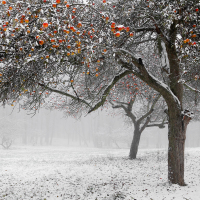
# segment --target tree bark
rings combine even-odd
[[[129,156],[130,159],[136,159],[137,154],[140,140],[141,134],[140,130],[139,129],[139,125],[135,125],[134,134],[133,139],[131,145]]]
[[[182,186],[186,185],[184,181],[184,153],[185,145],[186,133],[187,125],[188,125],[191,118],[189,116],[181,114],[181,109],[171,107],[169,110],[169,117],[168,138],[169,142],[168,153],[168,180],[173,184],[178,184]]]

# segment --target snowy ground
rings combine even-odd
[[[177,185],[169,185],[167,182],[167,154],[166,150],[139,150],[138,159],[134,160],[128,160],[128,149],[122,149],[118,150],[112,149],[107,150],[103,149],[92,149],[90,148],[84,149],[53,147],[14,147],[9,150],[0,149],[0,200],[6,199],[9,200],[25,199],[52,200],[60,199],[87,200],[98,200],[102,199],[107,200],[121,199],[132,200],[136,199],[139,200],[200,200],[200,148],[190,149],[186,149],[185,164],[185,180],[188,186],[180,187]]]

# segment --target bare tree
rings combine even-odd
[[[148,105],[145,113],[143,108],[143,112],[137,113],[137,116],[134,112],[134,104],[136,100],[136,98],[130,100],[130,102],[128,103],[121,102],[111,103],[113,108],[115,109],[118,108],[122,108],[124,111],[126,116],[130,118],[134,126],[134,134],[130,149],[130,151],[129,155],[130,159],[135,159],[137,155],[140,139],[142,133],[145,129],[147,127],[157,126],[161,128],[165,127],[164,126],[167,122],[166,118],[162,116],[159,116],[158,110],[158,106],[157,109],[157,113],[154,111],[156,110],[155,108],[156,104],[160,97],[160,95],[158,95],[151,103],[149,100],[148,104],[152,104],[149,106]],[[157,122],[158,118],[160,122],[156,124],[154,120],[156,120]],[[140,105],[144,107],[145,106],[144,103]],[[164,115],[164,112],[163,113],[160,115]],[[162,110],[163,112],[164,110],[164,109]]]

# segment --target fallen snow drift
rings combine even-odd
[[[9,200],[25,199],[52,200],[58,199],[91,200],[98,200],[102,199],[106,200],[123,199],[130,200],[134,199],[141,200],[200,200],[200,148],[190,149],[186,149],[185,158],[185,180],[188,185],[184,187],[176,185],[169,185],[167,181],[167,150],[140,150],[137,160],[128,160],[128,150],[122,149],[118,150],[112,149],[107,150],[103,149],[92,149],[90,148],[84,149],[53,147],[41,148],[43,147],[14,147],[9,150],[0,149],[0,200],[6,199]]]

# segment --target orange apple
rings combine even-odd
[[[77,28],[81,28],[82,26],[81,22],[80,21],[77,25]]]
[[[112,22],[111,27],[113,30],[115,27],[115,22]]]
[[[48,26],[48,22],[44,22],[43,25],[44,28],[47,28]]]
[[[120,32],[116,32],[115,36],[118,37],[120,36]]]
[[[44,40],[39,40],[39,44],[42,45],[44,44]]]
[[[128,27],[126,27],[126,32],[129,32],[130,30],[130,28]]]
[[[186,39],[186,41],[185,39],[186,43],[190,42],[190,39]]]
[[[121,31],[125,28],[123,26],[119,26],[117,27],[119,31]]]

